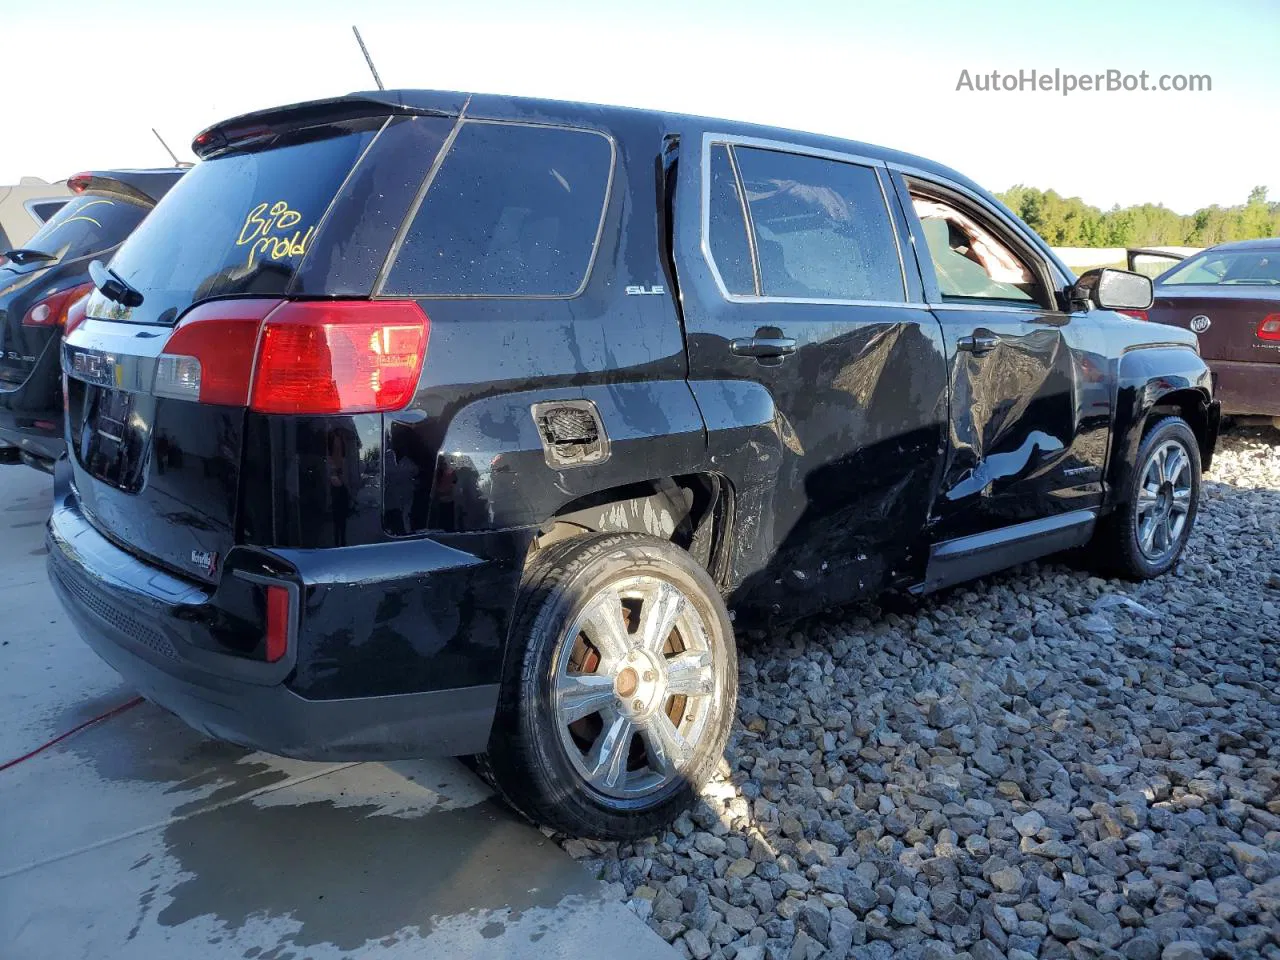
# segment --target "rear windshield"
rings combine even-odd
[[[376,125],[363,121],[354,125],[340,124],[309,128],[275,140],[269,149],[231,154],[200,162],[180,179],[112,260],[110,268],[144,295],[143,303],[128,316],[133,322],[173,323],[188,306],[200,300],[227,295],[283,295],[312,243],[319,223],[351,169],[376,132]]]
[[[612,141],[596,132],[553,127],[472,121],[463,124],[411,224],[403,246],[388,275],[382,293],[413,296],[571,297],[584,285],[599,233],[612,169]]]
[[[71,199],[48,220],[24,246],[24,249],[48,253],[61,260],[71,260],[101,252],[119,243],[133,231],[148,213],[148,207],[124,198],[85,194]]]
[[[1177,285],[1247,285],[1280,286],[1280,250],[1253,250],[1249,251],[1209,251],[1189,259],[1167,272],[1159,281],[1164,284]]]

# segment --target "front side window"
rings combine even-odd
[[[1252,285],[1273,286],[1280,285],[1280,250],[1272,251],[1253,250],[1249,251],[1224,251],[1203,253],[1188,260],[1169,271],[1158,281],[1163,284],[1176,285]]]
[[[765,149],[733,146],[750,214],[762,291],[764,297],[905,302],[905,289],[893,229],[875,170],[852,163]]]
[[[383,288],[385,294],[410,296],[567,297],[575,295],[585,282],[600,231],[612,167],[612,144],[604,135],[584,130],[472,121],[463,124],[413,220]]]
[[[991,229],[949,202],[913,191],[911,195],[916,214],[919,219],[934,268],[940,292],[944,299],[1000,300],[1026,304],[1038,301],[1041,288],[1033,270]]]

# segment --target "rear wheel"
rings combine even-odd
[[[1095,554],[1109,571],[1134,579],[1149,579],[1164,574],[1175,565],[1185,547],[1195,519],[1201,484],[1201,466],[1197,441],[1189,425],[1179,417],[1170,416],[1160,420],[1149,428],[1139,448],[1122,503],[1100,526],[1093,545]]]
[[[628,534],[586,536],[552,546],[529,566],[516,618],[498,711],[483,768],[510,803],[533,821],[571,835],[621,840],[651,834],[688,806],[721,760],[736,700],[736,657],[728,614],[711,578],[682,550],[659,539]]]

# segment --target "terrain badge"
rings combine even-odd
[[[1204,315],[1198,315],[1191,318],[1189,322],[1190,329],[1197,334],[1203,333],[1209,329],[1211,325],[1211,319]]]

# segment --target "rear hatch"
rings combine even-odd
[[[1202,252],[1162,275],[1155,285],[1155,298],[1149,314],[1150,320],[1191,330],[1198,335],[1201,355],[1208,361],[1262,362],[1280,363],[1280,249],[1252,248],[1229,248]]]
[[[88,299],[85,320],[66,339],[62,361],[66,375],[69,452],[78,497],[86,516],[100,531],[133,552],[190,577],[216,582],[221,561],[237,540],[237,517],[243,480],[242,473],[247,417],[247,395],[261,320],[286,297],[296,295],[316,256],[337,271],[357,255],[342,243],[324,243],[320,239],[331,220],[349,237],[349,213],[332,210],[339,195],[365,210],[377,203],[369,198],[397,193],[391,185],[365,183],[353,197],[353,171],[388,122],[386,108],[380,116],[347,117],[324,123],[256,125],[241,146],[217,130],[219,151],[190,170],[97,276],[99,290]],[[164,353],[181,339],[181,350],[204,358],[202,387],[200,365]],[[219,324],[196,327],[193,323],[213,312]],[[359,296],[360,283],[342,293]],[[220,375],[241,382],[238,391]],[[194,381],[198,393],[183,395]]]
[[[0,250],[5,262],[0,268],[0,390],[9,390],[24,384],[42,353],[61,332],[59,320],[65,316],[66,298],[57,296],[74,290],[82,296],[88,260],[118,245],[143,220],[152,205],[143,200],[96,192],[85,192],[69,201],[18,250]]]

